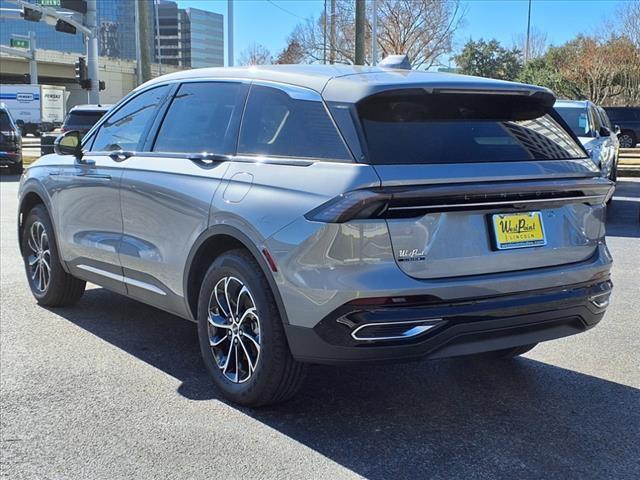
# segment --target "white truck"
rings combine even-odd
[[[16,123],[21,129],[23,134],[32,133],[37,136],[42,132],[47,132],[59,127],[63,122],[65,117],[66,91],[64,86],[16,84],[0,84],[0,99],[11,113]]]

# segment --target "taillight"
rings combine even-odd
[[[387,208],[391,195],[370,190],[357,190],[345,193],[331,199],[305,215],[308,220],[330,223],[344,223],[351,220],[373,218],[382,215]]]

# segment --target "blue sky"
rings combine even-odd
[[[319,0],[234,0],[235,36],[235,58],[252,42],[259,43],[267,47],[274,55],[284,48],[287,37],[296,25],[305,18],[320,15],[325,1]],[[592,33],[607,19],[614,19],[615,10],[627,0],[532,0],[532,26],[546,33],[549,43],[560,44],[580,33]],[[460,46],[470,38],[495,38],[510,47],[514,36],[526,30],[526,19],[528,4],[526,0],[467,0],[462,3],[467,9],[465,24],[456,34],[456,45]],[[226,18],[227,0],[178,0],[178,4],[183,8],[192,7],[222,13]]]

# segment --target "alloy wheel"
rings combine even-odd
[[[623,148],[632,148],[636,145],[634,145],[634,141],[632,136],[628,134],[622,134],[619,139],[620,146]]]
[[[225,378],[234,383],[243,383],[250,379],[256,369],[259,360],[261,347],[260,338],[260,321],[254,300],[247,286],[238,278],[231,276],[225,276],[217,282],[210,297],[208,307],[208,327],[209,345],[213,356],[218,367]]]
[[[27,256],[29,272],[34,288],[39,292],[43,293],[47,291],[51,277],[51,254],[48,236],[44,225],[39,220],[32,223],[29,232],[29,236],[27,240],[28,247],[30,251]]]

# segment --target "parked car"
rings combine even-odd
[[[63,124],[60,130],[42,136],[41,141],[41,155],[46,155],[54,152],[54,145],[55,139],[63,132],[73,130],[78,131],[82,135],[86,134],[93,126],[111,107],[111,105],[79,105],[71,108],[65,119]]]
[[[7,167],[11,173],[19,174],[23,172],[22,149],[22,135],[11,114],[4,104],[0,104],[0,165]]]
[[[113,105],[88,105],[79,105],[72,107],[67,115],[61,128],[62,132],[73,130],[78,131],[83,135],[87,133],[102,117]]]
[[[612,127],[603,109],[588,101],[561,100],[556,102],[554,107],[580,141],[600,170],[602,176],[615,181],[617,177],[617,169],[619,145],[615,127]]]
[[[255,407],[292,397],[301,385],[307,365],[381,362],[485,353],[487,357],[508,358],[522,354],[541,342],[585,331],[599,323],[609,302],[611,257],[604,236],[605,203],[614,190],[553,110],[554,95],[543,87],[440,73],[346,66],[295,66],[199,69],[174,73],[149,81],[129,94],[80,140],[79,132],[69,130],[57,140],[56,153],[37,160],[22,180],[19,191],[19,239],[29,285],[38,303],[51,307],[74,304],[83,294],[86,280],[198,323],[201,353],[215,384],[230,400]]]
[[[612,122],[619,125],[621,131],[619,137],[621,147],[626,148],[631,148],[636,146],[640,141],[640,107],[606,107],[605,109]]]

